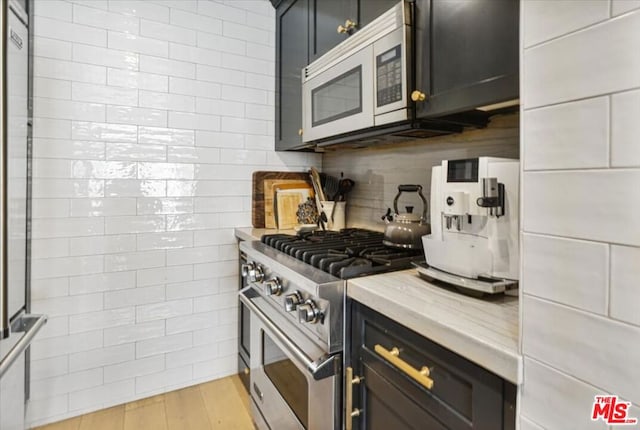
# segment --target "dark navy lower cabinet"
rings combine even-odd
[[[347,422],[346,429],[370,430],[407,429],[425,430],[466,429],[482,430],[515,429],[515,414],[516,386],[498,376],[355,301],[349,301],[350,316],[348,331],[352,332],[347,347],[347,374],[345,390],[345,414]]]

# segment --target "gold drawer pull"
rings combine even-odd
[[[375,352],[380,355],[410,377],[423,386],[428,389],[431,390],[435,382],[430,377],[430,372],[429,368],[425,366],[418,370],[413,367],[399,357],[400,353],[399,349],[397,347],[393,347],[390,351],[377,343],[374,348]]]

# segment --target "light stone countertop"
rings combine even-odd
[[[434,285],[419,277],[415,269],[347,280],[347,292],[348,296],[429,339],[453,351],[513,383],[518,384],[521,365],[521,357],[518,353],[518,298],[504,295],[480,299],[467,296],[453,290]]]
[[[245,240],[249,241],[256,240],[260,240],[263,235],[268,234],[274,234],[278,233],[287,234],[296,234],[294,230],[285,230],[269,229],[261,228],[245,227],[240,228],[235,228],[234,231],[236,237],[240,240]]]

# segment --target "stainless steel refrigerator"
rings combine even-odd
[[[30,174],[30,96],[29,13],[27,0],[1,0],[0,14],[2,47],[0,74],[0,136],[1,140],[0,151],[0,430],[23,430],[25,425],[25,406],[28,398],[29,372],[28,346],[38,331],[46,321],[46,316],[29,314],[29,266]]]

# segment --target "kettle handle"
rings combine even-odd
[[[426,221],[427,217],[428,203],[422,192],[422,186],[417,184],[405,184],[398,186],[398,194],[395,196],[393,206],[396,214],[399,213],[397,204],[400,196],[403,192],[417,192],[423,203],[423,207],[422,220]]]

